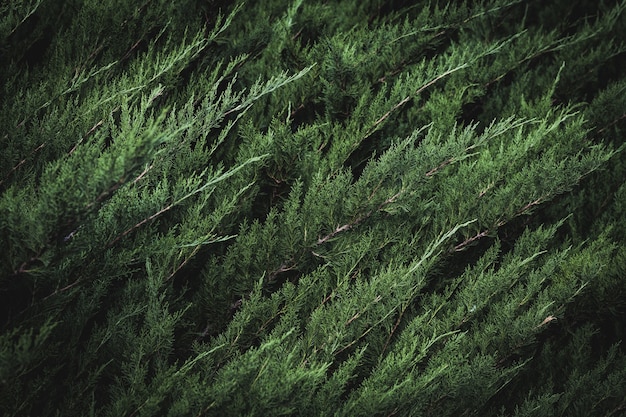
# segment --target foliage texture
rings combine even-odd
[[[626,167],[624,160],[626,117],[626,2],[570,0],[382,1],[305,1],[22,0],[0,2],[0,412],[7,416],[621,416],[626,412]]]

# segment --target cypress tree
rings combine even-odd
[[[626,416],[626,222],[626,165],[624,161],[626,117],[626,2],[485,0],[477,1],[210,1],[22,0],[0,3],[0,414],[8,416],[596,416]]]

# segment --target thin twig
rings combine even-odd
[[[324,243],[338,234],[348,230],[359,224],[373,215],[373,213],[379,211],[387,205],[395,202],[397,198],[406,191],[402,188],[401,190],[381,203],[376,210],[372,210],[365,214],[346,224],[337,227],[334,231],[323,237],[318,239],[317,246]]]
[[[155,213],[137,223],[120,234],[108,243],[107,243],[106,247],[108,248],[112,246],[121,239],[128,235],[133,231],[145,224],[171,209],[176,205],[170,203],[169,205]]]
[[[16,171],[31,157],[40,150],[44,148],[46,146],[46,142],[43,142],[43,143],[33,150],[30,155],[22,160],[9,171],[3,180],[0,181],[0,185],[1,185]]]
[[[467,66],[466,64],[457,67],[449,70],[439,75],[416,90],[413,95],[409,95],[404,98],[377,120],[373,124],[368,131],[365,136],[366,138],[370,136],[382,122],[383,122],[396,110],[411,100],[412,96],[416,96],[423,92],[426,89],[434,84],[438,81],[450,74]]]
[[[99,127],[103,125],[104,121],[102,118],[101,120],[94,125],[81,139],[77,142],[69,152],[68,155],[72,155],[73,153],[83,141],[93,133]]]
[[[490,230],[486,230],[479,233],[474,236],[467,239],[461,243],[455,246],[453,250],[457,252],[463,250],[465,247],[471,243],[488,235],[489,231]]]

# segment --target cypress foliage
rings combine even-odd
[[[344,416],[626,416],[626,223],[626,166],[624,156],[626,117],[626,2],[484,0],[463,2],[327,1],[165,2],[20,0],[0,4],[0,327],[0,414],[8,416],[277,416],[281,415]]]

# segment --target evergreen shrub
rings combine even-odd
[[[626,416],[626,162],[626,1],[567,0],[385,1],[381,0],[309,1],[18,0],[0,2],[0,415],[11,416]]]

